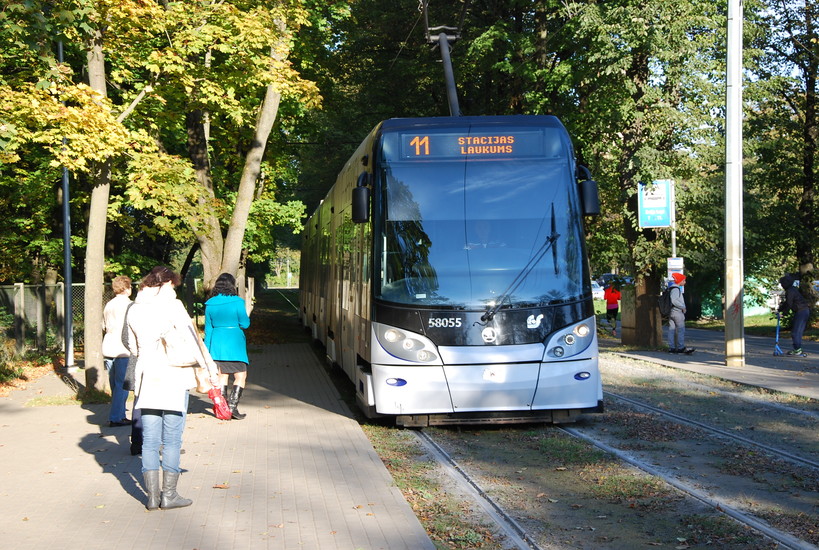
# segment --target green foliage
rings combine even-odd
[[[252,261],[261,262],[265,260],[276,247],[279,241],[275,229],[280,228],[290,228],[294,234],[300,233],[302,229],[301,221],[305,215],[305,205],[299,201],[290,201],[283,203],[277,201],[271,196],[256,199],[252,207],[245,237],[245,244],[248,251],[248,258]]]
[[[137,0],[9,0],[0,11],[0,169],[0,211],[10,229],[0,236],[0,278],[25,278],[37,270],[59,268],[61,251],[57,188],[63,164],[72,170],[73,234],[80,248],[84,240],[84,212],[91,172],[101,162],[111,162],[113,181],[109,210],[110,270],[128,273],[187,250],[210,220],[224,230],[228,225],[261,97],[269,84],[282,94],[278,120],[265,156],[244,241],[252,262],[261,263],[283,245],[293,247],[304,213],[314,209],[355,147],[378,121],[389,117],[446,115],[448,110],[438,51],[427,44],[416,0],[288,1],[273,4],[259,0],[152,2]],[[573,135],[578,160],[589,166],[600,186],[603,215],[586,221],[593,272],[619,269],[636,276],[661,273],[671,252],[669,230],[639,230],[636,215],[637,183],[669,178],[676,181],[678,251],[693,277],[689,289],[720,302],[724,259],[724,103],[726,6],[709,0],[588,2],[511,0],[504,2],[472,1],[452,55],[463,114],[556,114]],[[819,233],[815,200],[817,120],[815,96],[807,93],[818,67],[815,2],[745,1],[744,258],[745,273],[769,282],[811,260]],[[110,97],[104,98],[81,83],[88,37],[102,27]],[[210,139],[205,162],[191,158],[186,117],[194,113],[207,117]],[[457,25],[458,9],[446,3],[431,3],[430,25]],[[65,46],[65,64],[56,64],[54,42],[60,38]]]
[[[0,212],[16,225],[14,234],[0,236],[0,246],[9,253],[0,263],[0,278],[27,279],[36,267],[59,266],[61,250],[57,193],[61,166],[70,169],[75,214],[85,214],[86,182],[101,163],[111,164],[112,184],[108,211],[109,269],[114,273],[133,273],[152,263],[163,262],[211,228],[213,217],[226,228],[244,162],[243,155],[253,135],[257,112],[266,87],[271,86],[281,94],[285,113],[299,117],[319,103],[317,86],[300,76],[288,57],[298,28],[317,23],[328,34],[327,20],[342,17],[347,7],[342,1],[328,5],[294,0],[271,4],[258,0],[226,2],[113,0],[10,1],[0,12],[0,40],[8,48],[0,48],[0,190]],[[245,240],[254,258],[261,258],[277,244],[276,224],[298,231],[304,208],[289,194],[269,190],[261,194],[255,213],[260,217]],[[217,180],[204,182],[190,153],[186,116],[198,110],[208,119],[210,134],[208,167]],[[82,84],[87,41],[100,28],[109,98]],[[292,171],[286,150],[268,151],[270,182]],[[84,242],[86,222],[81,215],[73,229],[79,243]],[[58,38],[65,47],[66,62],[58,65],[53,50]],[[307,6],[324,15],[306,11]]]

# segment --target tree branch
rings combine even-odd
[[[145,95],[153,90],[153,84],[149,84],[143,88],[130,104],[117,118],[117,122],[121,122],[134,111],[139,102],[143,99]],[[154,80],[154,85],[156,82]]]

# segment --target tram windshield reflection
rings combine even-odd
[[[455,159],[424,163],[397,160],[384,162],[381,170],[382,206],[386,215],[377,245],[380,249],[380,298],[392,302],[440,307],[482,309],[493,305],[554,232],[560,235],[552,250],[537,262],[511,294],[502,298],[511,307],[535,307],[581,298],[588,291],[582,246],[582,221],[578,212],[574,181],[565,158],[534,158],[511,161]]]

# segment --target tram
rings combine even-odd
[[[457,423],[572,422],[583,412],[602,412],[602,389],[598,363],[598,342],[584,235],[584,216],[600,213],[597,186],[586,168],[576,164],[570,137],[557,117],[520,115],[391,119],[379,123],[356,150],[304,228],[300,277],[300,315],[303,325],[325,348],[328,361],[342,370],[355,385],[357,403],[368,417],[393,417],[398,426],[412,427]]]

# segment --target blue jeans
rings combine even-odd
[[[123,389],[123,384],[127,369],[128,357],[120,357],[112,359],[105,358],[105,365],[109,375],[109,384],[111,388],[112,396],[109,418],[109,422],[120,422],[126,418],[126,404],[129,392]]]
[[[142,409],[143,440],[142,447],[142,472],[160,469],[171,472],[180,473],[180,453],[182,442],[182,437],[186,421],[186,413],[176,411],[153,409]],[[186,402],[187,404],[188,393],[186,389]],[[161,448],[161,461],[160,458],[160,446]]]
[[[794,315],[792,324],[791,333],[794,351],[802,347],[802,340],[803,334],[810,316],[810,309],[797,310]]]

